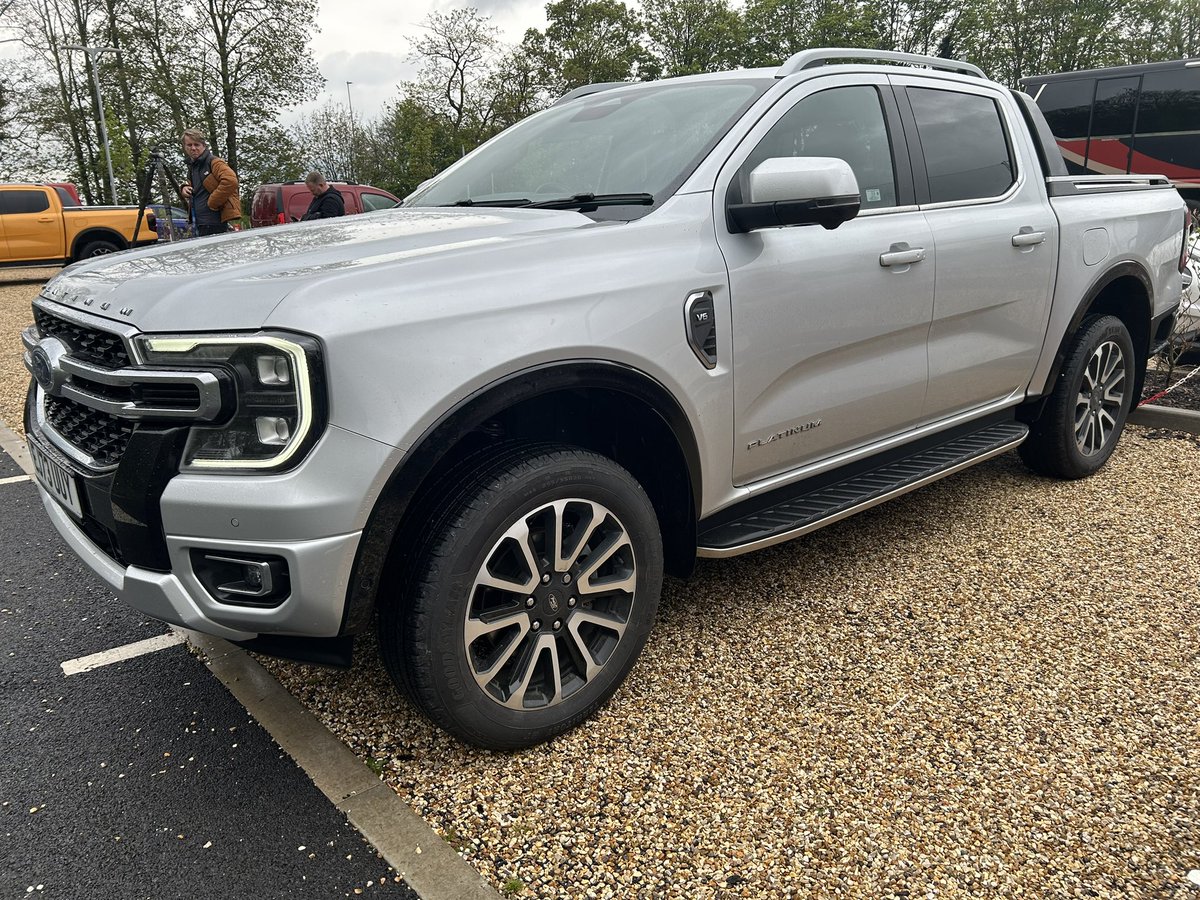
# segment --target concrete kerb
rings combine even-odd
[[[413,811],[373,772],[247,652],[223,640],[186,629],[175,628],[203,655],[214,674],[254,718],[409,885],[424,900],[500,900],[500,895],[486,883],[482,876]],[[25,443],[0,420],[0,445],[30,477],[35,476]]]
[[[1147,427],[1161,428],[1200,435],[1200,411],[1177,409],[1149,404],[1131,410],[1127,420],[1131,424]]]

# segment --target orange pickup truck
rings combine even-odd
[[[154,243],[158,240],[154,215],[147,212],[135,235],[138,207],[99,206],[65,207],[53,187],[30,184],[0,184],[0,267],[22,265],[65,264],[85,258]]]

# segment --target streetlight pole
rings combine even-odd
[[[112,202],[115,206],[117,202],[115,183],[106,127],[106,123],[103,103],[98,76],[98,70],[95,57],[101,53],[108,52],[121,53],[117,48],[109,47],[94,47],[82,45],[64,45],[64,49],[82,51],[86,53],[93,80],[99,114],[98,122],[101,142],[105,156]]]
[[[350,180],[354,181],[355,158],[354,160],[355,129],[350,87],[353,81],[346,81],[347,96],[348,102],[350,133],[349,150],[350,148]]]

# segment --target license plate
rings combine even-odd
[[[31,440],[28,444],[29,453],[39,482],[47,492],[79,518],[83,516],[76,478],[67,468],[41,451]]]

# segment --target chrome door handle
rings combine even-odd
[[[1013,247],[1019,247],[1032,246],[1044,242],[1046,237],[1045,232],[1026,231],[1024,229],[1017,234],[1012,236],[1011,242]]]
[[[880,265],[884,267],[908,265],[922,261],[926,255],[926,249],[921,247],[911,248],[904,241],[892,245],[888,252],[881,254],[879,258]]]

